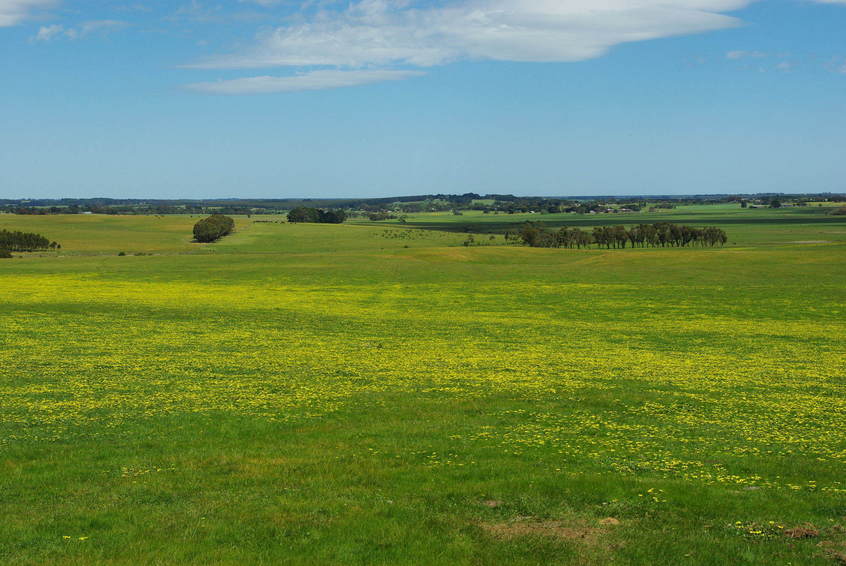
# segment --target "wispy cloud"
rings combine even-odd
[[[39,10],[48,8],[54,5],[54,0],[0,0],[0,27],[8,27],[16,25],[22,22],[28,18],[35,12]]]
[[[239,2],[244,3],[257,4],[261,6],[266,7],[274,6],[278,4],[284,0],[238,0]]]
[[[187,89],[198,92],[229,95],[252,94],[261,94],[330,89],[357,86],[379,82],[402,80],[423,75],[424,73],[417,71],[385,70],[354,70],[350,71],[332,70],[318,70],[297,75],[280,77],[270,76],[261,76],[211,82],[196,83],[185,86]]]
[[[764,58],[768,56],[766,52],[756,51],[734,50],[726,53],[726,58],[732,60],[738,60],[752,58]]]
[[[60,25],[49,25],[40,27],[38,33],[32,38],[34,42],[35,41],[48,41],[64,33],[64,27]]]
[[[59,38],[76,39],[80,39],[92,34],[112,31],[128,26],[127,22],[112,20],[96,20],[82,23],[80,26],[67,28],[61,25],[42,26],[37,33],[32,39],[34,41],[48,41]]]
[[[219,56],[191,65],[198,68],[254,68],[284,66],[322,66],[361,67],[399,64],[426,67],[466,59],[548,62],[578,61],[599,57],[618,44],[724,29],[738,25],[738,20],[726,13],[747,6],[751,0],[677,0],[671,3],[664,0],[569,0],[463,0],[435,7],[419,7],[411,1],[359,0],[341,11],[325,10],[301,23],[279,27],[260,34],[252,48],[240,53]]]

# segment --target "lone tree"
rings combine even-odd
[[[233,218],[219,214],[215,214],[211,216],[201,220],[196,223],[193,228],[193,233],[196,241],[202,243],[213,242],[231,233],[234,229],[235,224]]]

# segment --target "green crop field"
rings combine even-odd
[[[37,232],[62,244],[62,249],[0,260],[0,563],[9,565],[280,564],[343,565],[833,565],[846,562],[846,217],[830,215],[827,207],[741,210],[737,205],[712,205],[637,215],[421,214],[386,222],[355,221],[339,225],[290,225],[277,216],[236,218],[236,232],[213,245],[190,242],[195,216],[0,216],[0,228]],[[573,226],[667,221],[722,227],[730,237],[725,248],[590,250],[543,249],[515,246],[501,235],[526,220]],[[468,231],[480,245],[464,246]]]

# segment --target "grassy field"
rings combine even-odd
[[[499,234],[525,215],[410,215],[407,224],[288,225],[273,217],[237,218],[237,233],[214,245],[191,244],[190,229],[197,217],[0,216],[0,228],[36,231],[64,245],[59,253],[38,253],[0,263],[0,564],[118,564],[509,565],[513,564],[750,565],[832,565],[846,559],[846,218],[827,215],[825,209],[741,210],[736,207],[685,207],[665,213],[621,216],[526,215],[553,225],[671,221],[726,228],[732,245],[720,249],[557,250],[507,246]],[[482,246],[464,247],[465,231],[487,233]]]

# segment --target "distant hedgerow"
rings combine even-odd
[[[193,233],[196,241],[203,243],[213,242],[231,233],[234,229],[235,224],[233,218],[219,214],[215,214],[197,222],[193,228]]]
[[[0,249],[8,251],[27,252],[62,248],[59,244],[51,241],[42,235],[34,233],[28,233],[17,231],[12,232],[2,229],[0,232]]]
[[[334,223],[338,224],[343,223],[346,219],[346,213],[342,210],[324,210],[316,208],[306,207],[298,207],[291,210],[287,216],[288,222],[295,223]]]
[[[628,229],[624,226],[602,226],[594,227],[591,233],[577,228],[562,228],[558,231],[550,231],[540,225],[528,222],[519,230],[518,237],[529,247],[576,248],[588,247],[592,244],[609,249],[613,248],[640,247],[683,247],[694,246],[711,247],[724,245],[728,240],[726,233],[722,229],[715,227],[698,228],[664,222],[653,224],[641,224]]]

